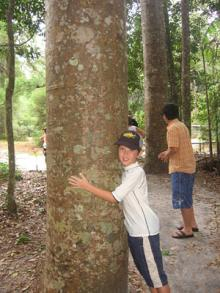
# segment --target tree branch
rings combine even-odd
[[[18,44],[15,44],[14,47],[20,47],[24,45],[30,41],[34,36],[34,33],[31,37],[22,43]],[[8,47],[10,46],[7,44],[0,44],[0,47],[5,47],[3,48]]]

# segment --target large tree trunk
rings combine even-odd
[[[145,109],[146,131],[146,159],[144,168],[146,172],[157,173],[165,170],[166,166],[159,161],[157,157],[159,152],[165,148],[165,127],[162,120],[161,113],[162,108],[167,98],[167,70],[166,57],[165,34],[164,16],[162,0],[142,0],[141,3],[142,29],[144,57],[144,67],[145,79],[144,83],[145,99]]]
[[[166,39],[167,54],[168,74],[168,85],[169,83],[168,92],[168,97],[169,101],[176,104],[177,106],[179,103],[179,97],[178,88],[176,80],[175,68],[173,59],[172,44],[171,36],[170,32],[170,28],[168,11],[167,2],[169,0],[164,0],[164,11],[165,19]]]
[[[117,158],[117,148],[113,145],[117,137],[127,126],[127,77],[125,31],[125,4],[123,0],[105,1],[72,1],[46,0],[47,19],[46,23],[47,31],[46,54],[48,119],[47,124],[48,150],[47,157],[48,179],[48,216],[47,249],[44,279],[43,292],[82,292],[90,293],[94,292],[119,293],[127,292],[127,242],[121,212],[117,205],[113,205],[103,201],[84,191],[70,188],[67,180],[70,175],[82,173],[90,180],[97,185],[108,190],[113,190],[119,179],[119,164]]]
[[[182,117],[184,122],[188,128],[191,133],[191,106],[190,85],[190,42],[189,21],[189,7],[188,0],[181,0],[181,5],[182,27],[182,60],[181,81],[181,88],[182,104]]]
[[[8,146],[9,168],[9,172],[8,185],[6,201],[7,208],[10,213],[16,214],[17,208],[14,196],[15,182],[15,158],[14,141],[13,132],[12,103],[12,99],[14,90],[15,80],[15,58],[14,43],[13,22],[12,24],[14,9],[14,0],[10,0],[9,3],[6,18],[7,16],[7,24],[8,46],[7,66],[8,68],[8,82],[6,90],[6,124],[7,136]]]

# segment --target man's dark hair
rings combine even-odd
[[[133,118],[129,116],[128,117],[128,125],[130,126],[134,126],[138,127],[138,122]]]
[[[177,105],[172,103],[168,103],[170,104],[166,104],[163,108],[162,113],[162,115],[165,115],[168,120],[172,120],[178,118],[179,118],[179,110]]]

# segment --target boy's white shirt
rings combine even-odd
[[[137,162],[136,162],[126,167],[124,167],[124,171],[122,177],[122,182],[112,193],[116,200],[121,203],[123,210],[125,218],[124,222],[127,230],[130,236],[137,237],[142,237],[151,235],[155,235],[159,233],[159,220],[157,216],[150,207],[148,201],[148,189],[146,177],[144,170],[141,168]]]

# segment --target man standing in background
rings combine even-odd
[[[169,162],[169,174],[171,175],[172,191],[172,201],[174,209],[180,209],[182,215],[183,223],[172,235],[173,238],[181,239],[185,238],[194,237],[193,232],[197,232],[198,229],[194,214],[192,195],[196,168],[196,164],[194,156],[189,132],[187,127],[178,119],[179,115],[178,106],[174,104],[166,104],[162,111],[163,118],[167,126],[167,143],[168,147],[166,151],[161,152],[158,156],[159,159],[165,162]]]

